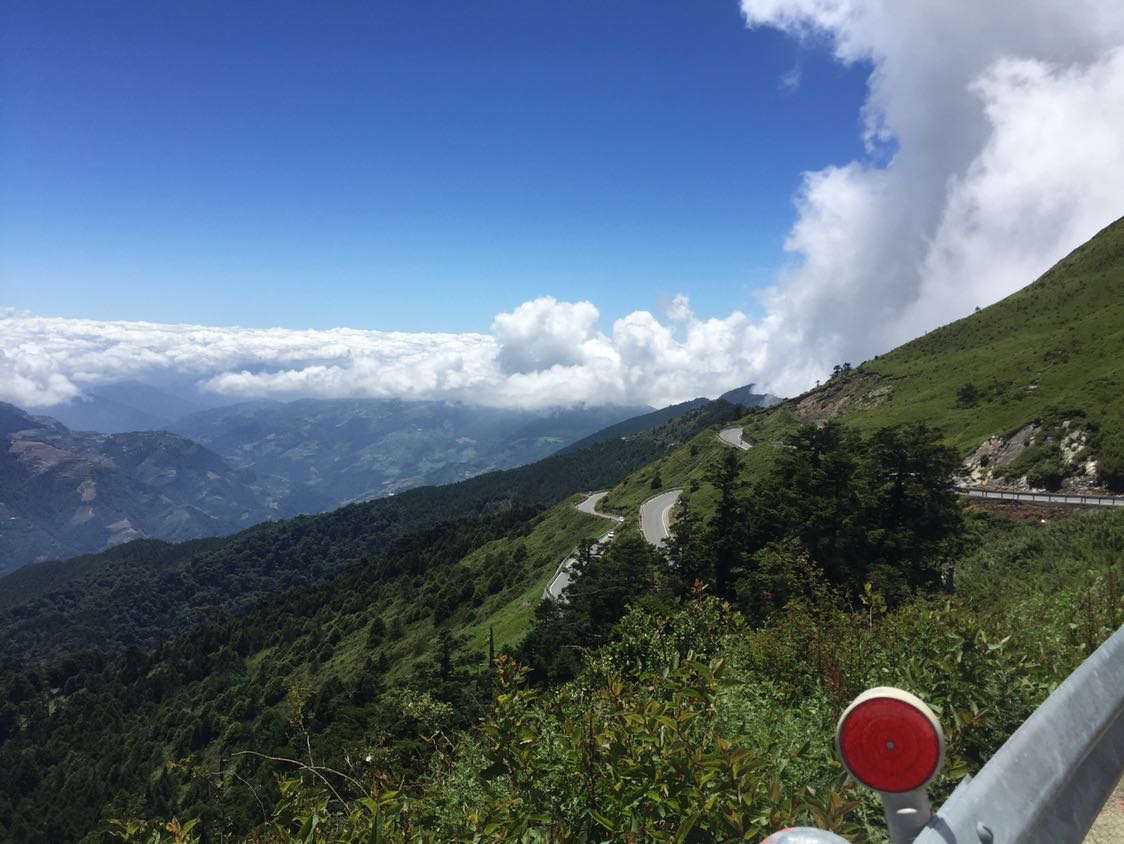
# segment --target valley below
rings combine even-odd
[[[939,806],[965,774],[978,772],[1057,685],[1124,622],[1124,500],[1119,493],[1124,225],[1117,223],[1019,294],[837,375],[802,397],[750,407],[716,399],[620,420],[621,409],[490,421],[459,408],[368,403],[234,405],[186,418],[175,433],[83,434],[5,407],[11,511],[52,513],[76,535],[93,527],[156,532],[139,515],[102,509],[133,494],[201,520],[205,502],[225,506],[233,533],[176,543],[145,538],[82,557],[27,565],[0,581],[0,838],[26,842],[125,840],[294,840],[314,826],[324,840],[511,840],[530,834],[574,840],[694,834],[707,839],[758,838],[787,825],[813,823],[860,842],[884,836],[881,807],[834,763],[832,737],[838,714],[865,687],[894,684],[914,691],[942,714],[946,763],[930,790]],[[1097,349],[1054,354],[1074,324],[1103,338]],[[321,496],[330,512],[282,518],[299,495]],[[273,494],[274,514],[242,530],[238,520]],[[54,488],[65,491],[65,507],[48,504]]]

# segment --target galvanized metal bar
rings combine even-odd
[[[1124,626],[1077,668],[1004,744],[974,779],[958,788],[918,837],[914,844],[1080,844],[1124,771]]]

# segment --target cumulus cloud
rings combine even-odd
[[[784,395],[798,394],[845,360],[857,362],[1015,291],[1124,211],[1124,8],[1118,0],[1025,0],[910,3],[897,0],[740,0],[748,25],[775,28],[807,42],[828,45],[840,63],[869,66],[868,92],[861,117],[866,156],[804,174],[786,247],[792,259],[761,297],[764,315],[755,321],[740,312],[709,320],[696,316],[686,295],[671,297],[660,318],[640,309],[604,327],[595,303],[539,298],[496,316],[489,334],[409,334],[343,329],[328,331],[268,330],[55,319],[0,312],[0,399],[38,408],[73,399],[100,383],[127,378],[189,377],[203,390],[235,399],[262,396],[438,398],[523,407],[638,402],[661,405],[754,382],[763,390]],[[802,95],[793,75],[790,96]]]
[[[155,384],[190,377],[200,390],[236,400],[260,397],[386,397],[458,400],[488,405],[536,408],[598,403],[662,405],[700,395],[714,395],[742,383],[742,372],[752,369],[758,343],[752,337],[756,330],[743,314],[703,321],[695,317],[685,296],[676,296],[672,305],[677,323],[674,329],[641,310],[615,321],[607,334],[600,329],[600,312],[591,302],[562,302],[549,297],[529,301],[495,318],[492,334],[413,334],[343,329],[312,331],[59,319],[9,312],[0,316],[0,340],[11,353],[0,358],[0,398],[29,408],[47,407],[79,397],[102,384],[132,378]]]
[[[690,304],[689,296],[680,293],[673,296],[665,309],[665,313],[667,317],[672,323],[679,324],[688,323],[695,317]]]
[[[759,378],[775,391],[792,394],[810,385],[809,379],[845,359],[859,361],[1015,291],[1124,211],[1124,5],[1112,0],[908,3],[891,0],[741,0],[743,13],[750,26],[776,28],[808,42],[828,43],[841,63],[866,62],[871,68],[863,121],[868,160],[839,163],[806,175],[797,200],[798,218],[786,242],[794,260],[765,298],[767,346]]]
[[[574,303],[560,302],[552,297],[544,297],[520,304],[513,312],[497,314],[491,329],[500,346],[499,363],[507,373],[528,373],[559,366],[573,365],[581,361],[586,352],[586,343],[598,345],[601,339],[596,330],[599,312],[593,304],[585,301]]]

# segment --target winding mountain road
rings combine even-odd
[[[650,498],[641,505],[640,512],[640,525],[644,538],[652,545],[658,548],[669,538],[670,534],[669,514],[681,495],[683,489],[673,489]]]
[[[598,511],[597,508],[603,498],[608,495],[608,491],[600,491],[592,493],[585,499],[575,506],[578,510],[584,513],[620,521],[620,517],[609,516]]]
[[[721,430],[718,434],[719,439],[726,444],[739,449],[748,450],[751,446],[743,440],[743,427],[730,427]]]
[[[561,561],[554,576],[543,591],[543,599],[560,600],[563,592],[573,580],[574,574],[573,567],[577,560],[578,550],[576,547],[572,553]],[[577,509],[584,513],[604,518],[619,524],[624,521],[623,517],[608,515],[598,511],[597,507],[601,500],[607,495],[609,491],[601,491],[592,493],[576,505]],[[611,529],[596,539],[594,546],[595,550],[611,541],[614,531]]]

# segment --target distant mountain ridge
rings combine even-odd
[[[712,400],[700,397],[676,404],[627,419],[603,429],[559,450],[560,454],[572,452],[606,440],[624,437],[650,429],[710,404]],[[753,392],[753,383],[729,391],[721,396],[716,401],[746,408],[769,407],[781,400],[777,397]]]
[[[175,541],[228,534],[263,521],[325,511],[347,503],[392,495],[418,486],[459,481],[494,470],[512,468],[539,460],[578,438],[646,408],[602,407],[534,412],[490,409],[450,403],[389,400],[303,400],[294,402],[259,401],[212,409],[191,415],[171,426],[181,430],[110,433],[75,431],[49,416],[31,416],[13,405],[0,405],[0,484],[0,574],[34,562],[97,552],[134,539],[149,538]],[[149,399],[155,412],[166,415],[187,405],[141,383],[100,388],[105,395]],[[87,421],[113,405],[103,395],[77,413]],[[129,411],[116,419],[146,420]]]
[[[719,399],[736,405],[740,405],[749,408],[770,407],[782,401],[780,397],[767,393],[755,393],[755,384],[751,383],[746,385],[730,390],[720,396]]]
[[[339,504],[381,497],[421,485],[456,482],[488,471],[512,468],[537,461],[586,435],[650,409],[624,406],[600,406],[538,411],[487,408],[460,403],[390,399],[299,400],[289,402],[259,401],[216,408],[187,416],[171,426],[173,431],[206,445],[236,466],[302,486]]]
[[[135,380],[126,380],[92,387],[83,396],[66,403],[43,408],[43,413],[61,422],[72,430],[93,431],[104,433],[124,433],[147,430],[168,430],[176,420],[195,412],[230,403],[200,394],[193,385],[185,385],[178,391],[166,386],[158,387]]]
[[[153,431],[122,434],[75,433],[50,417],[34,417],[11,405],[0,403],[0,546],[0,573],[35,561],[101,550],[136,538],[151,537],[178,540],[229,533],[266,520],[322,508],[326,503],[303,490],[236,470],[209,449],[175,434]]]

